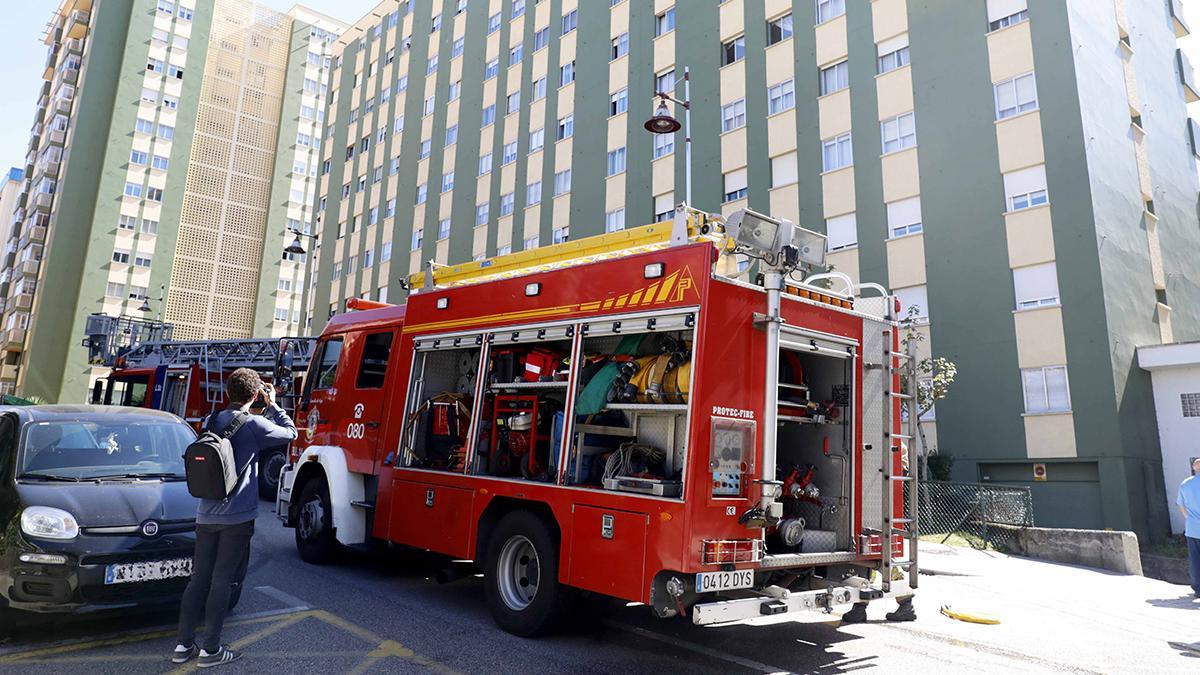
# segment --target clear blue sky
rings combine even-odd
[[[46,54],[44,45],[41,40],[45,25],[58,5],[60,0],[10,0],[3,3],[3,23],[0,29],[0,80],[5,88],[0,99],[0,171],[6,171],[7,167],[22,165],[25,156]],[[379,0],[310,0],[300,3],[314,10],[349,23],[354,22],[378,4]],[[290,0],[266,0],[266,4],[285,11],[297,3]]]

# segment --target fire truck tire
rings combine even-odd
[[[489,537],[486,557],[485,588],[488,605],[495,621],[506,632],[523,637],[531,637],[548,633],[560,625],[569,599],[569,589],[558,583],[558,544],[549,526],[541,517],[526,511],[515,511],[502,518]]]
[[[274,501],[277,495],[279,480],[279,474],[282,467],[287,461],[286,450],[277,447],[266,454],[260,460],[258,479],[258,489],[260,499]]]
[[[301,491],[295,529],[295,537],[297,549],[302,560],[311,564],[323,565],[334,561],[340,549],[333,530],[331,501],[326,480],[322,477],[316,477],[306,483]]]

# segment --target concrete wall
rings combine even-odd
[[[1137,537],[1133,532],[1028,527],[1024,528],[1013,528],[1012,543],[1009,548],[1010,553],[1044,560],[1104,569],[1124,574],[1142,575],[1142,566]]]
[[[1200,455],[1200,417],[1183,417],[1182,395],[1200,393],[1200,343],[1191,343],[1139,349],[1138,356],[1140,368],[1150,370],[1159,437],[1163,457],[1162,471],[1165,484],[1172,534],[1181,534],[1184,529],[1184,518],[1175,506],[1178,485],[1191,474],[1191,461]]]

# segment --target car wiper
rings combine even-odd
[[[70,482],[79,482],[82,480],[77,477],[73,477],[36,473],[24,473],[19,476],[18,479],[36,479],[49,481]]]
[[[106,475],[94,476],[89,477],[85,480],[127,479],[169,479],[184,480],[186,477],[180,474],[167,472],[149,472],[145,473],[130,473]]]

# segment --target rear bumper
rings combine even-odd
[[[892,590],[886,593],[875,587],[834,586],[827,589],[793,592],[780,589],[779,593],[773,595],[764,593],[750,597],[695,604],[691,610],[693,623],[697,625],[707,625],[740,621],[765,616],[773,616],[804,611],[830,611],[838,607],[887,598],[909,598],[914,592],[905,584],[897,582],[892,584]]]

